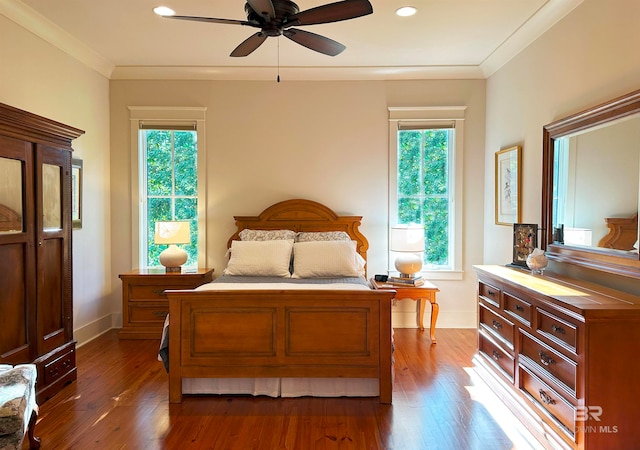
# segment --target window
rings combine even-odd
[[[185,267],[197,267],[198,255],[197,239],[198,233],[198,223],[197,134],[195,130],[160,129],[155,125],[150,129],[144,128],[139,131],[140,147],[140,168],[142,172],[140,179],[140,189],[141,209],[140,214],[142,235],[140,241],[141,245],[140,258],[141,267],[150,267],[159,266],[159,255],[167,246],[154,243],[155,222],[162,221],[189,220],[190,224],[191,243],[180,246],[189,254]]]
[[[180,246],[189,254],[185,267],[206,266],[204,207],[200,199],[204,199],[203,172],[205,166],[202,141],[204,137],[204,108],[145,108],[131,107],[132,147],[136,151],[132,158],[132,195],[134,202],[132,221],[134,249],[133,264],[138,267],[160,267],[158,256],[167,247],[154,242],[155,222],[160,221],[189,220],[192,243]]]
[[[429,272],[430,278],[455,278],[455,275],[445,275],[461,272],[461,237],[462,147],[464,108],[390,108],[390,225],[417,223],[425,225],[425,250],[423,254],[423,272]],[[396,257],[390,257],[391,262]]]

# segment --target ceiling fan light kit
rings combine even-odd
[[[205,17],[175,15],[169,8],[163,7],[154,8],[155,12],[163,17],[172,19],[248,26],[261,29],[241,43],[231,52],[230,57],[242,57],[247,56],[257,49],[268,37],[275,37],[283,35],[294,42],[312,50],[330,56],[335,56],[342,52],[346,47],[340,43],[321,35],[298,29],[292,27],[329,23],[352,19],[371,14],[373,10],[371,3],[367,0],[345,0],[327,4],[301,11],[296,3],[289,0],[247,0],[245,7],[247,20],[224,19]]]

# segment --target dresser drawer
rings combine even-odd
[[[490,333],[506,343],[513,350],[514,334],[514,326],[511,322],[490,310],[489,308],[481,304],[479,305],[479,318],[480,326],[487,330]]]
[[[568,322],[542,309],[538,309],[537,329],[539,333],[553,341],[557,342],[571,350],[572,352],[577,353],[577,325]]]
[[[504,308],[505,312],[527,326],[530,326],[531,322],[532,312],[532,308],[531,304],[514,296],[510,294],[505,292],[503,294],[504,304]]]
[[[577,369],[577,364],[567,358],[543,343],[529,335],[525,332],[521,330],[520,354],[527,357],[532,362],[555,381],[558,381],[567,388],[575,397],[576,391]]]
[[[489,303],[493,305],[498,308],[500,308],[500,296],[501,290],[490,285],[480,282],[479,285],[479,295],[485,299]]]
[[[129,324],[162,324],[164,321],[169,311],[168,301],[163,304],[137,304],[129,303]]]
[[[560,394],[531,372],[522,366],[519,366],[519,388],[536,406],[540,408],[554,419],[558,424],[562,426],[571,437],[575,437],[576,423],[576,408],[570,403]]]
[[[508,379],[512,382],[514,381],[515,363],[513,357],[497,345],[490,339],[488,338],[481,332],[479,335],[479,350],[481,354],[499,368]]]

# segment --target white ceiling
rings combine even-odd
[[[169,6],[179,14],[245,20],[244,0],[21,0],[2,0],[0,4],[0,13],[60,48],[110,78],[272,79],[280,65],[280,74],[287,79],[415,79],[442,78],[486,78],[577,6],[583,0],[372,0],[373,14],[355,19],[329,24],[299,27],[343,43],[348,48],[338,56],[332,57],[312,51],[285,38],[270,38],[256,51],[244,58],[232,58],[228,55],[237,45],[257,30],[249,27],[164,19],[154,14],[151,9],[159,5]],[[415,16],[402,18],[395,15],[394,10],[409,3],[419,9]],[[296,0],[301,11],[327,3],[332,0]]]

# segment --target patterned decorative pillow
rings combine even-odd
[[[301,232],[297,233],[296,238],[296,242],[326,241],[350,241],[351,237],[347,233],[343,231],[329,231],[325,232]]]
[[[296,232],[292,230],[288,230],[284,229],[280,230],[263,230],[243,229],[239,234],[239,238],[243,241],[258,241],[281,240],[294,240],[296,236]]]

